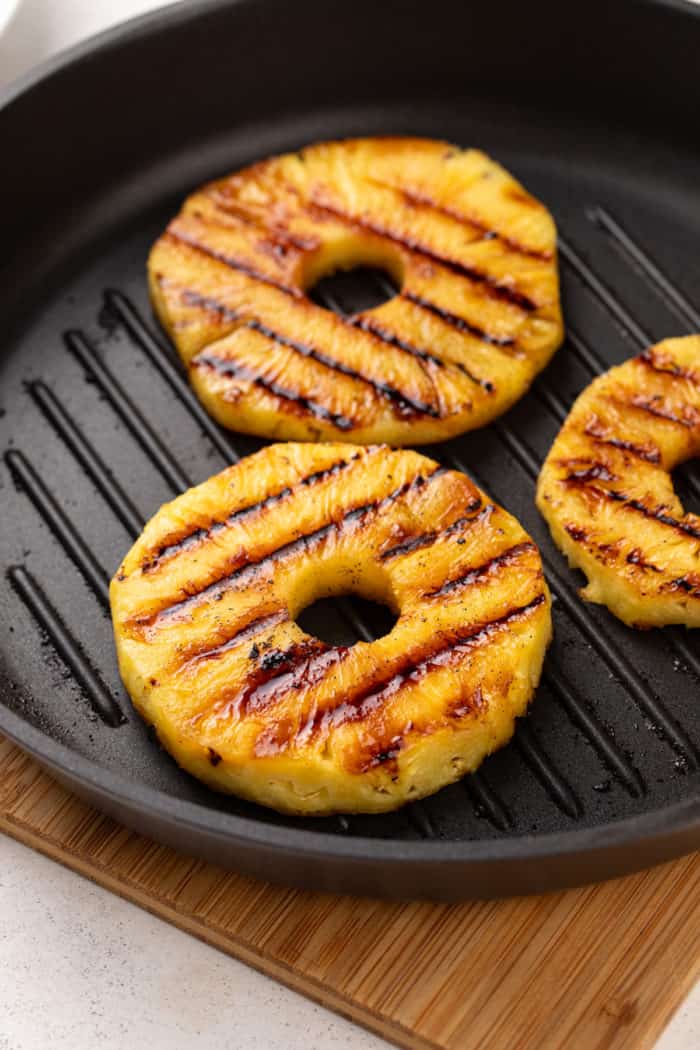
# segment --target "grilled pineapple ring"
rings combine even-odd
[[[272,445],[181,495],[158,511],[125,559],[111,586],[111,602],[121,674],[136,706],[180,765],[211,786],[289,813],[382,812],[433,792],[465,774],[511,737],[516,716],[524,714],[538,680],[551,629],[550,602],[537,549],[515,519],[495,505],[462,474],[445,470],[415,452],[332,444]],[[304,633],[293,618],[316,598],[355,591],[390,605],[400,616],[390,634],[372,642],[334,648]]]
[[[677,624],[700,627],[700,516],[685,513],[674,491],[670,473],[680,462],[700,455],[700,336],[666,340],[596,379],[576,401],[545,462],[538,483],[537,504],[549,524],[554,539],[567,556],[571,564],[583,570],[589,582],[581,594],[588,600],[604,604],[618,617],[630,626],[649,627]]]
[[[150,286],[155,309],[188,368],[192,385],[208,410],[223,426],[272,438],[413,444],[439,440],[488,423],[519,399],[562,340],[554,224],[548,211],[485,154],[428,140],[389,138],[325,143],[260,163],[194,192],[154,246],[149,261]],[[313,303],[305,293],[323,274],[362,264],[383,267],[392,274],[401,291],[382,306],[344,318]]]

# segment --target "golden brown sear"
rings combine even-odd
[[[288,813],[383,812],[431,793],[477,767],[484,757],[507,741],[534,693],[551,632],[550,601],[537,548],[515,519],[490,501],[468,478],[414,452],[336,444],[273,444],[185,493],[159,510],[125,559],[111,586],[111,603],[121,673],[134,704],[181,766],[210,785]],[[346,647],[329,645],[303,632],[294,617],[317,598],[355,592],[391,606],[399,618],[387,636]]]
[[[402,444],[436,441],[487,424],[519,399],[562,341],[554,223],[548,211],[508,173],[482,153],[420,138],[378,138],[324,143],[262,162],[203,187],[191,196],[153,248],[149,262],[150,287],[156,311],[187,366],[191,382],[208,411],[226,427],[273,438]],[[314,303],[306,293],[324,274],[366,264],[386,269],[400,290],[381,306],[343,317]]]
[[[576,401],[545,462],[538,483],[537,504],[549,525],[554,539],[567,556],[571,565],[583,570],[589,580],[581,595],[589,601],[602,603],[627,624],[641,628],[681,623],[689,627],[700,627],[700,516],[685,512],[674,490],[670,472],[680,463],[700,454],[700,335],[663,341],[595,380]]]

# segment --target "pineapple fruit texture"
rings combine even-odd
[[[480,152],[417,138],[373,138],[315,144],[299,152],[275,157],[208,184],[189,197],[152,249],[148,265],[151,294],[156,311],[187,367],[191,384],[210,414],[226,427],[270,438],[403,445],[438,441],[489,423],[521,397],[562,341],[555,228],[550,212],[501,167]],[[368,264],[388,270],[399,290],[388,302],[353,316],[340,316],[314,303],[306,293],[324,274]]]
[[[700,517],[684,511],[673,487],[671,471],[684,460],[700,455],[700,335],[665,340],[596,379],[578,398],[553,445],[540,473],[536,502],[549,525],[555,541],[573,565],[585,572],[588,582],[581,595],[589,601],[605,604],[619,619],[634,627],[653,627],[673,624],[700,627]]]
[[[135,705],[179,764],[209,785],[291,814],[386,811],[431,793],[475,769],[487,755],[507,742],[533,695],[551,633],[550,599],[537,548],[514,518],[487,498],[468,478],[412,451],[338,444],[272,444],[180,496],[156,512],[111,583],[111,600],[120,671]],[[387,636],[348,647],[329,645],[303,632],[294,618],[315,599],[353,592],[389,605],[399,618]]]

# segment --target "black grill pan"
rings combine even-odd
[[[700,8],[679,2],[464,2],[253,0],[176,5],[93,40],[40,70],[6,95],[0,114],[3,279],[0,283],[0,501],[0,729],[92,803],[149,836],[263,878],[326,890],[404,897],[458,898],[535,892],[610,877],[692,850],[700,844],[700,648],[697,634],[675,629],[636,633],[576,596],[577,579],[552,544],[533,504],[535,474],[569,406],[593,375],[655,339],[700,329]],[[107,581],[144,520],[175,493],[259,444],[222,431],[202,412],[148,308],[144,270],[147,250],[186,192],[203,180],[269,154],[326,137],[387,132],[429,135],[485,148],[550,206],[558,222],[567,341],[527,396],[496,425],[433,450],[437,457],[468,472],[522,521],[541,546],[553,592],[556,636],[531,715],[521,723],[512,744],[486,762],[478,774],[392,816],[297,821],[212,793],[178,770],[136,717],[119,682],[107,608]],[[372,636],[382,625],[360,602],[342,601],[324,612],[324,629],[343,641]],[[382,289],[361,278],[319,291],[328,304],[349,310]],[[676,479],[687,508],[700,508],[700,476],[691,463]]]

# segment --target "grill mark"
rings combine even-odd
[[[634,395],[630,400],[629,404],[655,417],[692,429],[700,424],[700,413],[690,405],[684,405],[684,411],[688,414],[684,417],[680,416],[666,407],[665,400],[658,396],[648,399],[641,395]]]
[[[194,290],[189,288],[185,288],[180,291],[180,298],[185,304],[195,306],[216,314],[220,316],[221,320],[228,323],[240,321],[242,318],[240,312],[229,307],[212,297],[202,295]]]
[[[588,542],[588,533],[586,529],[574,523],[566,523],[564,526],[566,532],[575,542],[582,543]]]
[[[247,326],[279,344],[289,348],[303,356],[314,360],[327,368],[367,385],[377,394],[386,398],[405,416],[426,415],[436,418],[441,418],[440,412],[432,406],[413,399],[403,392],[386,383],[378,381],[366,375],[312,347],[282,335],[258,320],[250,320]]]
[[[180,660],[178,670],[183,670],[220,657],[269,628],[276,626],[289,619],[287,611],[283,609],[264,616],[258,616],[241,628],[237,628],[233,635],[216,645],[208,647],[200,646],[187,651],[184,659]]]
[[[384,551],[380,555],[380,560],[384,561],[395,557],[404,555],[433,544],[441,539],[458,532],[467,524],[472,525],[489,518],[495,509],[493,504],[482,505],[480,499],[476,499],[467,509],[472,512],[458,518],[443,530],[433,531],[416,536]]]
[[[505,551],[491,558],[481,565],[473,567],[456,577],[445,582],[438,588],[425,594],[426,598],[434,598],[443,596],[463,587],[467,587],[485,578],[498,573],[500,569],[509,567],[519,560],[522,554],[536,552],[536,547],[530,540],[512,546]]]
[[[638,362],[656,372],[687,380],[696,385],[700,382],[700,378],[697,373],[676,363],[670,354],[660,353],[651,348],[646,350],[637,357]]]
[[[378,184],[394,190],[402,195],[410,205],[421,207],[440,213],[463,225],[472,226],[483,234],[482,240],[497,239],[516,254],[536,259],[543,262],[551,262],[553,255],[553,251],[545,251],[528,247],[515,239],[491,228],[480,219],[475,216],[463,213],[456,209],[438,202],[429,196],[411,189],[397,188],[374,179]]]
[[[290,248],[303,252],[313,250],[319,246],[320,242],[318,237],[305,237],[295,235],[287,228],[277,223],[265,224],[249,213],[231,197],[223,186],[210,185],[201,192],[213,203],[216,210],[226,216],[232,216],[243,224],[256,230],[263,236],[271,239],[275,242]],[[221,225],[226,228],[225,224],[217,223],[208,220],[206,216],[198,214],[198,218],[206,225]]]
[[[566,477],[562,479],[565,484],[586,486],[590,481],[600,480],[614,482],[619,480],[618,476],[612,473],[606,465],[597,461],[582,469],[571,471]],[[574,462],[581,462],[577,460],[560,460],[560,465],[564,467]]]
[[[660,464],[661,456],[659,449],[651,443],[644,445],[625,440],[617,437],[607,436],[605,429],[597,419],[589,421],[584,430],[585,435],[592,438],[597,442],[629,453],[652,464]]]
[[[357,328],[379,341],[409,354],[417,363],[422,373],[430,385],[433,392],[433,403],[437,406],[439,413],[443,415],[443,406],[440,393],[428,366],[445,367],[445,363],[439,358],[425,350],[414,347],[410,344],[376,323],[372,323],[369,319],[360,317],[343,318],[344,323]]]
[[[206,368],[225,378],[239,378],[252,383],[289,405],[298,413],[307,414],[330,423],[343,431],[348,431],[357,426],[357,421],[342,415],[334,413],[318,402],[299,394],[296,390],[285,387],[275,381],[267,379],[254,369],[230,357],[224,359],[205,349],[192,360],[189,367],[199,369]]]
[[[420,360],[440,368],[445,367],[446,363],[443,359],[431,352],[414,346],[379,324],[364,316],[356,316],[345,319],[347,324],[373,336],[382,342],[397,348]]]
[[[317,640],[311,639],[297,644],[279,654],[279,661],[273,665],[261,666],[242,690],[217,710],[217,717],[243,716],[263,710],[275,702],[283,695],[305,688],[313,688],[321,681],[331,667],[345,659],[349,651],[349,647],[329,647]]]
[[[700,530],[687,521],[675,518],[665,513],[663,507],[649,508],[639,500],[629,498],[622,492],[607,490],[594,485],[588,485],[587,491],[599,498],[618,503],[625,507],[641,514],[648,519],[673,528],[696,539],[700,539]]]
[[[241,322],[276,342],[317,361],[323,365],[369,385],[377,392],[393,401],[403,401],[413,411],[440,416],[439,412],[432,406],[423,405],[421,410],[419,402],[415,402],[402,392],[391,387],[387,384],[379,383],[309,346],[287,338],[255,318],[247,318],[240,312],[232,309],[214,298],[202,295],[191,289],[182,289],[179,298],[187,303],[217,314],[226,322]],[[415,347],[367,319],[359,318],[338,318],[343,323],[358,328],[383,342],[405,351],[418,359],[428,361],[439,367],[445,366],[446,362],[428,351]],[[449,362],[455,364],[467,377],[490,393],[495,389],[490,381],[480,379],[459,362]]]
[[[618,540],[613,543],[600,543],[593,540],[587,530],[573,523],[569,523],[564,526],[565,530],[574,541],[582,544],[589,548],[595,548],[599,553],[599,559],[605,564],[619,560],[621,540]]]
[[[413,538],[385,551],[381,553],[380,560],[385,561],[395,557],[410,553],[434,543],[437,537],[437,533],[433,532],[429,532],[418,536],[414,536]]]
[[[246,574],[256,572],[269,563],[274,563],[299,550],[315,545],[334,532],[341,536],[348,526],[370,514],[376,514],[412,490],[420,488],[447,472],[445,468],[437,466],[427,477],[420,474],[380,499],[350,508],[336,521],[327,522],[308,533],[291,540],[254,561],[249,560],[245,552],[240,556],[240,560],[231,571],[197,591],[175,602],[163,606],[155,612],[133,621],[138,628],[150,628],[163,621],[171,621],[187,614],[192,608],[209,600],[220,600],[229,589]]]
[[[211,194],[205,191],[205,195],[211,200],[214,205],[216,217],[206,214],[199,209],[187,213],[192,216],[202,225],[210,229],[227,230],[235,229],[235,224],[231,223],[231,218],[236,219],[239,223],[255,230],[258,235],[255,242],[255,249],[276,261],[286,260],[294,249],[299,249],[299,244],[286,237],[279,227],[269,227],[258,224],[251,218],[232,209],[227,210],[219,205]]]
[[[645,559],[641,548],[637,547],[630,551],[626,557],[626,562],[631,565],[633,565],[645,570],[649,570],[659,574],[663,570],[653,563]]]
[[[380,741],[373,744],[354,764],[354,771],[358,773],[365,773],[381,765],[394,776],[398,771],[398,764],[396,760],[406,743],[405,735],[397,734],[388,742]]]
[[[700,598],[700,574],[691,572],[675,579],[664,585],[664,589],[673,591],[678,590],[693,598]]]
[[[461,362],[453,361],[448,361],[427,350],[412,345],[384,327],[366,317],[359,316],[347,319],[347,323],[377,338],[383,342],[406,352],[412,356],[440,368],[451,366],[456,367],[475,384],[481,387],[489,393],[493,392],[495,388],[491,381],[482,379],[473,373]]]
[[[302,477],[275,493],[271,494],[263,499],[234,511],[221,521],[214,520],[207,525],[175,537],[170,536],[170,542],[161,546],[140,565],[143,573],[153,572],[161,562],[183,551],[192,549],[212,536],[224,530],[240,519],[258,514],[292,495],[296,486],[310,486],[331,477],[354,464],[362,455],[356,452],[350,459],[338,461],[331,466]]]
[[[696,539],[700,539],[700,530],[689,523],[689,522],[677,519],[665,513],[662,508],[648,508],[638,500],[634,499],[626,501],[625,505],[641,513],[646,517],[678,530]]]
[[[502,284],[490,275],[478,269],[468,266],[452,258],[427,247],[411,237],[401,235],[365,217],[355,217],[328,203],[312,202],[312,208],[320,212],[326,212],[342,222],[363,229],[393,242],[405,249],[426,258],[460,276],[464,277],[477,284],[483,285],[488,293],[527,313],[535,312],[538,308],[536,303],[522,292]]]
[[[430,300],[411,292],[403,291],[399,293],[400,297],[436,317],[445,323],[461,332],[469,334],[488,344],[504,348],[515,347],[515,340],[510,337],[499,337],[491,335],[478,326],[455,314],[439,306]]]
[[[299,289],[285,284],[268,275],[242,260],[209,246],[191,234],[187,234],[181,231],[177,231],[170,226],[166,232],[166,236],[186,245],[196,251],[225,265],[231,269],[238,271],[251,278],[274,288],[293,298],[300,299],[304,297],[304,293]]]
[[[362,774],[381,765],[394,778],[398,771],[397,758],[411,737],[429,736],[438,728],[449,725],[471,713],[483,708],[489,703],[484,696],[481,686],[477,685],[473,692],[459,697],[447,707],[442,718],[438,722],[430,719],[421,723],[411,720],[404,726],[402,731],[388,738],[386,732],[373,733],[369,740],[363,740],[358,753],[345,763],[348,771]]]
[[[380,680],[364,684],[359,682],[360,687],[354,696],[340,700],[336,706],[312,711],[305,725],[297,735],[306,740],[320,730],[325,733],[349,722],[362,721],[382,707],[408,684],[420,682],[433,671],[450,664],[486,642],[496,634],[513,623],[527,618],[530,613],[545,602],[545,594],[541,592],[527,604],[513,608],[496,619],[475,625],[466,634],[455,630],[447,642],[440,642],[432,649],[426,645],[417,653],[406,654],[401,668]]]
[[[199,528],[189,533],[181,539],[163,546],[152,557],[150,556],[142,562],[140,567],[143,574],[148,574],[154,571],[162,561],[167,560],[178,553],[193,549],[212,536],[225,529],[227,523],[213,522],[210,526]]]
[[[325,734],[349,722],[361,721],[369,717],[407,684],[420,681],[433,671],[449,664],[485,642],[496,633],[515,621],[524,619],[546,600],[543,592],[525,605],[514,608],[495,620],[475,625],[466,635],[454,630],[449,641],[432,649],[427,645],[422,646],[418,653],[406,655],[400,668],[389,676],[358,684],[357,693],[350,698],[341,700],[334,706],[319,710],[314,704],[304,725],[297,729],[279,720],[260,734],[254,749],[256,756],[270,755],[287,749],[293,743],[307,744],[319,730]],[[345,659],[349,650],[343,646],[314,654],[308,660],[304,652],[298,660],[292,653],[293,670],[287,671],[275,679],[266,679],[262,690],[256,682],[245,699],[241,693],[224,704],[222,717],[251,711],[250,696],[255,694],[255,714],[265,709],[288,694],[308,685],[318,685],[330,667]],[[481,691],[477,690],[471,703],[461,703],[457,712],[451,712],[461,718],[474,708],[484,706]]]
[[[661,457],[658,448],[652,448],[621,439],[609,438],[601,438],[591,434],[598,443],[627,452],[649,463],[658,465],[661,461]]]

